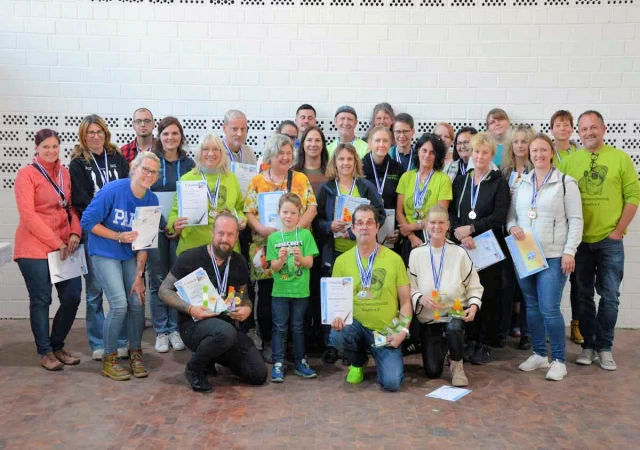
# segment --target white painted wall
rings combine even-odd
[[[119,144],[128,140],[130,114],[136,107],[147,106],[159,117],[170,114],[181,118],[192,143],[206,130],[216,129],[226,109],[244,109],[251,121],[250,139],[258,149],[279,120],[293,117],[296,107],[305,101],[316,106],[325,130],[330,132],[330,120],[337,106],[348,103],[357,109],[363,122],[368,120],[374,104],[386,100],[399,112],[409,112],[418,120],[421,131],[429,131],[434,121],[479,125],[487,111],[496,105],[506,109],[514,122],[529,122],[545,132],[548,119],[557,108],[571,109],[575,115],[588,108],[600,109],[610,126],[608,140],[640,160],[640,0],[262,0],[214,0],[217,4],[196,0],[147,3],[80,0],[52,1],[3,1],[0,14],[0,241],[12,242],[18,219],[11,185],[17,169],[30,160],[32,132],[47,125],[62,132],[66,151],[75,143],[78,117],[95,112],[109,119]],[[640,222],[635,220],[626,239],[626,279],[622,287],[619,326],[640,327]],[[24,317],[28,315],[27,293],[16,265],[11,263],[0,270],[0,317]]]

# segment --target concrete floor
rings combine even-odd
[[[513,348],[515,341],[509,342],[508,348],[494,350],[494,361],[485,367],[465,365],[473,393],[454,403],[424,397],[447,380],[426,380],[419,356],[405,358],[406,380],[401,393],[383,393],[375,384],[375,368],[370,367],[361,386],[345,385],[346,368],[339,363],[325,366],[318,358],[310,359],[320,378],[305,381],[290,373],[283,385],[242,386],[226,371],[213,380],[214,394],[204,395],[191,392],[182,374],[189,351],[158,354],[152,349],[155,337],[151,328],[144,331],[145,362],[150,372],[150,378],[117,383],[100,376],[100,363],[91,361],[82,320],[76,321],[67,342],[67,350],[82,356],[82,364],[52,374],[39,366],[28,320],[1,320],[0,327],[0,449],[54,448],[59,449],[94,449],[309,448],[424,449],[436,445],[447,450],[453,443],[466,448],[638,448],[640,437],[640,330],[618,330],[614,355],[618,364],[617,372],[606,372],[595,365],[584,368],[573,363],[581,348],[568,342],[568,375],[563,382],[545,381],[543,370],[524,374],[516,368],[529,354]]]

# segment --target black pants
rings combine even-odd
[[[476,315],[474,321],[466,323],[466,332],[469,339],[478,342],[488,345],[492,344],[499,328],[501,315],[502,263],[504,262],[500,262],[484,269],[479,272],[480,282],[484,288],[484,292],[482,298],[482,306],[480,310]]]
[[[187,365],[190,370],[201,372],[205,371],[216,363],[227,367],[244,382],[254,385],[261,385],[267,380],[267,369],[262,357],[249,337],[237,330],[231,323],[219,318],[209,318],[196,322],[190,321],[179,325],[180,334],[185,344],[193,353],[191,358]]]
[[[270,342],[272,337],[272,330],[273,326],[272,317],[272,309],[271,305],[272,301],[273,279],[257,280],[258,291],[257,296],[258,301],[257,310],[257,317],[260,336],[263,342]]]
[[[251,230],[248,226],[240,232],[239,237],[240,247],[242,256],[244,257],[246,261],[250,261],[249,254],[249,250],[252,239]],[[241,322],[239,326],[242,331],[246,334],[251,328],[255,328],[255,323],[254,316],[252,313],[245,321]],[[256,303],[254,282],[250,280],[247,286],[247,293],[254,306]]]
[[[444,361],[448,350],[452,361],[461,361],[463,357],[464,338],[465,322],[458,319],[453,319],[447,323],[425,324],[420,324],[419,328],[423,365],[427,378],[439,378],[443,371]]]
[[[324,335],[321,323],[320,281],[322,276],[321,264],[322,258],[319,256],[314,259],[314,263],[311,269],[310,276],[310,293],[308,305],[305,316],[304,330],[306,346],[308,350],[322,351],[324,344]]]
[[[570,293],[571,315],[571,320],[579,320],[580,310],[580,304],[578,292],[578,288],[576,278],[576,273],[575,271],[570,274],[569,280],[570,282]]]
[[[513,325],[517,325],[520,329],[522,335],[529,335],[526,313],[526,307],[520,287],[517,280],[517,276],[510,255],[504,255],[508,257],[502,262],[503,266],[502,275],[502,291],[500,309],[501,307],[500,322],[499,327],[496,331],[492,339],[496,340],[507,337]],[[520,310],[517,324],[512,324],[513,310],[514,303],[520,303]]]

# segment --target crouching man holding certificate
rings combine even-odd
[[[262,385],[267,379],[267,369],[260,354],[251,339],[236,328],[235,321],[245,321],[252,313],[252,304],[247,294],[247,285],[249,278],[247,262],[240,254],[232,251],[238,238],[239,223],[237,219],[227,211],[222,211],[216,215],[213,226],[213,244],[193,248],[182,252],[160,287],[159,296],[164,303],[178,311],[178,329],[185,344],[193,353],[185,369],[185,376],[195,392],[211,392],[212,388],[208,380],[208,375],[214,375],[216,363],[227,367],[244,382],[255,385]],[[204,306],[196,306],[182,300],[176,292],[175,282],[194,272],[199,268],[203,268],[220,295],[224,299],[232,289],[240,295],[239,305],[219,315]]]
[[[379,227],[376,212],[370,205],[361,205],[354,212],[352,220],[354,233],[356,237],[356,246],[338,257],[333,268],[332,277],[353,277],[354,284],[353,324],[345,326],[344,320],[339,317],[332,321],[331,341],[339,351],[347,356],[351,364],[346,380],[349,384],[357,384],[363,381],[365,368],[368,361],[367,349],[371,351],[376,364],[378,384],[387,391],[398,391],[404,380],[403,358],[401,344],[407,337],[412,314],[409,281],[403,261],[395,252],[377,243],[376,238]]]

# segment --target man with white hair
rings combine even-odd
[[[228,156],[231,162],[235,161],[240,163],[256,165],[257,161],[255,153],[251,147],[246,144],[248,129],[247,119],[245,114],[241,111],[232,109],[227,112],[224,117],[223,128],[224,137],[223,142]]]

